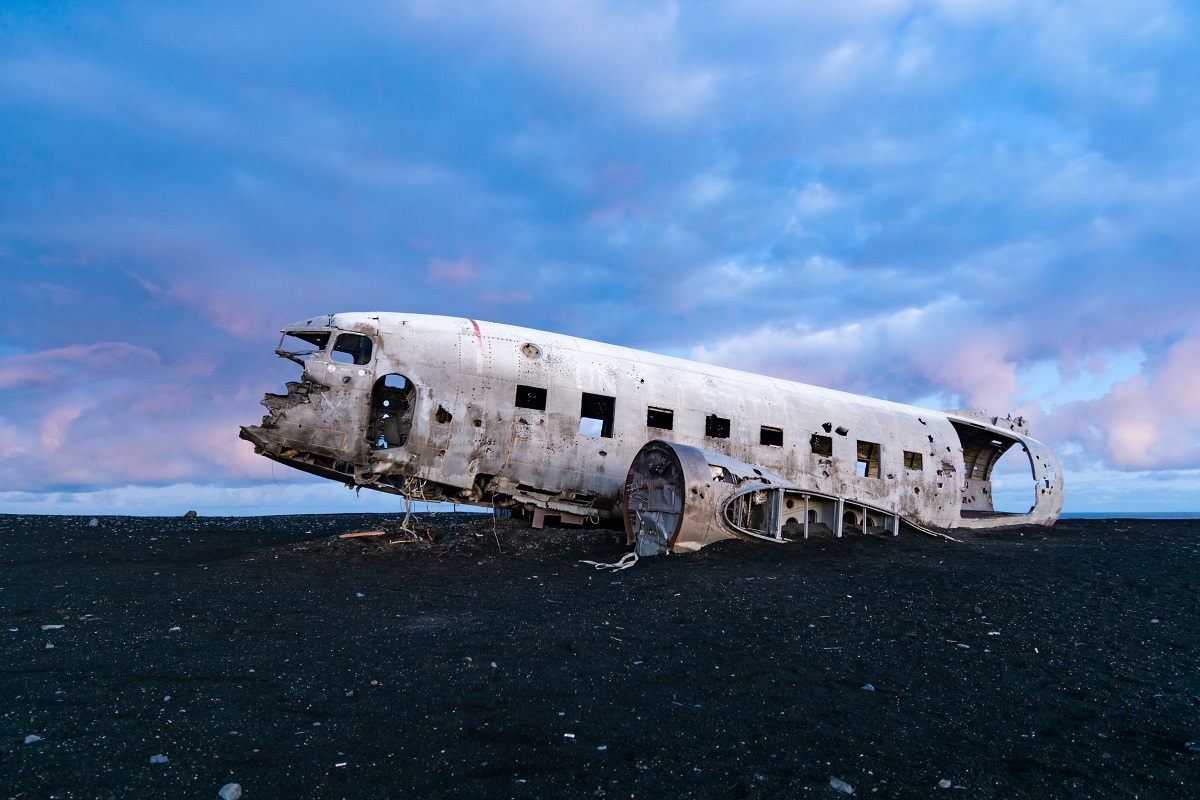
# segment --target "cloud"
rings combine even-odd
[[[0,415],[0,479],[10,490],[29,491],[142,484],[160,485],[184,480],[264,478],[269,473],[265,462],[247,466],[245,443],[237,441],[238,424],[256,421],[252,407],[258,398],[242,392],[223,393],[224,380],[209,374],[193,360],[165,361],[153,350],[122,342],[97,342],[0,357],[0,390],[5,393]],[[234,385],[243,385],[250,373],[232,378]]]
[[[1200,467],[1200,333],[1171,344],[1163,354],[1140,373],[1113,385],[1110,391],[1100,398],[1066,403],[1048,416],[1047,423],[1055,437],[1081,446],[1085,452],[1101,462],[1120,469],[1135,470],[1193,469]]]
[[[973,306],[954,297],[927,305],[872,317],[830,328],[790,327],[765,327],[743,335],[732,336],[692,351],[693,359],[903,402],[937,395],[945,408],[981,408],[1002,414],[1018,408],[1017,374],[1023,343],[999,330],[969,330],[969,322],[974,312]]]
[[[474,280],[479,270],[478,266],[474,260],[468,257],[464,257],[456,260],[450,260],[436,257],[430,259],[426,278],[427,282],[467,283]]]
[[[546,83],[573,100],[580,95],[649,123],[687,121],[702,111],[714,95],[716,77],[701,64],[689,62],[681,51],[685,45],[679,25],[680,9],[674,2],[643,4],[606,3],[589,0],[549,4],[525,0],[503,3],[474,3],[419,0],[408,4],[413,20],[460,44],[466,39],[476,48],[522,65],[530,79]]]
[[[333,9],[321,3],[285,9],[219,2],[217,12],[118,4],[102,15],[74,6],[51,18],[34,7],[10,9],[0,70],[0,269],[15,287],[0,299],[0,453],[21,452],[28,468],[0,464],[0,477],[33,492],[176,481],[192,486],[266,479],[235,437],[237,424],[257,418],[257,398],[287,379],[269,353],[279,326],[335,310],[390,309],[486,318],[699,358],[901,400],[1024,411],[1084,475],[1186,473],[1199,437],[1186,376],[1200,329],[1200,235],[1192,210],[1200,205],[1200,59],[1193,44],[1200,14],[1188,4],[1020,0],[854,0],[827,6],[760,0],[728,5],[582,0],[557,4],[417,1]],[[1146,360],[1107,371],[1098,361],[1129,352]]]

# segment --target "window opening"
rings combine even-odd
[[[880,478],[880,464],[879,460],[880,450],[879,444],[860,440],[857,443],[857,451],[856,474],[862,477]]]
[[[344,333],[339,335],[330,356],[333,361],[340,363],[351,363],[357,365],[365,365],[369,363],[372,355],[372,342],[368,337],[356,334]]]
[[[764,446],[775,447],[783,447],[783,433],[782,429],[766,426],[760,427],[760,444]]]
[[[920,452],[904,451],[904,465],[906,469],[919,471],[923,469],[923,457]]]
[[[582,394],[579,434],[607,438],[613,438],[615,398],[611,397],[587,393]]]
[[[673,430],[673,411],[668,409],[655,408],[651,407],[647,411],[647,426],[665,430]]]
[[[719,417],[713,414],[706,416],[705,437],[728,439],[730,436],[731,424],[729,419]]]
[[[316,353],[324,350],[330,338],[330,332],[290,332],[283,335],[279,344],[275,351],[276,354],[302,365],[310,357]]]
[[[522,385],[517,385],[516,390],[515,406],[519,408],[526,408],[536,410],[545,410],[547,402],[547,391],[545,388]]]
[[[832,437],[816,434],[812,434],[810,445],[812,451],[815,455],[828,457],[832,456]]]

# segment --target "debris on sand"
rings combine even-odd
[[[242,795],[242,787],[237,783],[228,783],[221,788],[218,792],[219,797],[223,800],[238,800]]]
[[[165,754],[157,754],[151,756],[148,761],[152,764],[163,764],[168,763],[169,759]]]
[[[836,777],[831,776],[829,783],[831,787],[840,792],[847,794],[855,794],[852,785]]]
[[[88,524],[90,528],[91,527],[99,527],[99,522],[98,518],[91,518]]]
[[[951,788],[952,784],[951,780],[945,779],[941,779],[938,783],[938,787],[943,789],[947,789]]]
[[[42,737],[33,734],[25,736],[24,740],[24,744],[31,744],[42,740]]]
[[[199,516],[195,510],[190,510],[183,514],[184,518],[193,519]]]

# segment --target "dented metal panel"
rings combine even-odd
[[[673,460],[688,492],[705,486],[703,503],[690,494],[675,513],[662,493],[638,497],[644,515],[678,513],[681,525],[674,538],[658,536],[666,550],[691,550],[718,538],[739,537],[782,541],[815,532],[898,532],[899,520],[928,529],[1053,523],[1062,509],[1062,470],[1046,446],[1030,438],[1022,420],[997,419],[976,411],[933,411],[550,333],[465,319],[389,313],[320,316],[287,327],[284,339],[308,347],[308,353],[282,345],[277,353],[302,365],[300,380],[287,384],[287,394],[266,396],[263,422],[241,430],[259,453],[282,463],[355,486],[424,499],[483,505],[518,505],[599,522],[624,520],[632,538],[641,541],[631,499],[652,463]],[[996,514],[991,503],[991,470],[1006,449],[1024,447],[1038,489],[1028,514]]]

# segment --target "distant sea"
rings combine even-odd
[[[1200,511],[1160,512],[1111,511],[1113,512],[1068,512],[1061,514],[1061,518],[1088,519],[1200,519]]]

